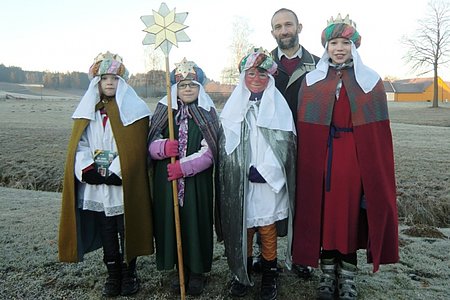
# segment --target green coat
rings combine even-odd
[[[125,244],[125,258],[128,262],[139,255],[148,255],[154,252],[152,235],[153,235],[151,203],[147,165],[147,138],[149,121],[148,117],[143,118],[128,126],[123,126],[115,100],[105,104],[105,105],[118,149],[121,167],[124,198]],[[101,247],[99,228],[95,221],[93,212],[77,208],[76,194],[78,181],[75,176],[74,171],[75,156],[78,143],[90,120],[86,119],[75,119],[73,128],[67,151],[67,156],[63,186],[61,214],[59,230],[59,260],[65,262],[75,262],[82,261],[85,253],[95,250]]]
[[[214,199],[213,186],[213,165],[211,167],[191,177],[185,177],[185,186],[184,205],[179,207],[180,222],[183,254],[183,263],[188,270],[195,273],[205,273],[211,270],[213,250],[213,203]],[[172,270],[177,262],[177,246],[176,242],[172,185],[167,179],[167,166],[171,158],[153,161],[154,169],[153,190],[156,252],[157,270]],[[201,142],[204,138],[200,129],[193,119],[188,120],[188,139],[186,155],[187,156],[200,150]],[[160,136],[153,138],[168,138],[167,126]],[[174,123],[175,139],[178,139],[178,126]]]

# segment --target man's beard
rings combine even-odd
[[[277,41],[279,48],[283,50],[292,48],[299,44],[299,42],[298,35],[293,35],[295,36],[290,37],[286,43],[286,41],[282,41],[282,38],[277,38]]]

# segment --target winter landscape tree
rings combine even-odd
[[[431,0],[428,4],[428,10],[424,18],[418,20],[419,27],[413,36],[404,36],[402,42],[407,47],[407,51],[404,57],[405,61],[412,66],[412,70],[417,72],[421,75],[432,72],[434,77],[434,89],[433,94],[432,107],[438,107],[438,68],[448,63],[450,55],[450,2],[446,0]]]

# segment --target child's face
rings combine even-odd
[[[111,74],[103,74],[105,75],[101,75],[100,86],[100,92],[105,95],[109,97],[115,96],[117,88],[119,79],[117,75]]]
[[[351,41],[345,38],[336,38],[334,39],[333,39],[328,42],[327,51],[331,59],[334,64],[341,64],[347,62],[351,57]]]
[[[191,80],[181,80],[177,85],[177,90],[178,98],[184,102],[185,103],[191,103],[198,99],[199,91],[199,85],[195,83]]]
[[[258,68],[253,67],[245,71],[245,83],[247,87],[251,92],[255,93],[259,93],[265,90],[267,86],[269,81],[269,77],[267,72],[259,70]]]

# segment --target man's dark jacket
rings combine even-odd
[[[293,73],[290,77],[278,58],[278,48],[273,49],[271,53],[274,60],[278,66],[278,72],[274,75],[276,87],[283,95],[286,99],[293,115],[294,120],[296,123],[297,115],[298,99],[298,95],[301,83],[305,75],[310,71],[314,70],[316,65],[320,58],[310,53],[302,46],[302,56],[298,65]]]

